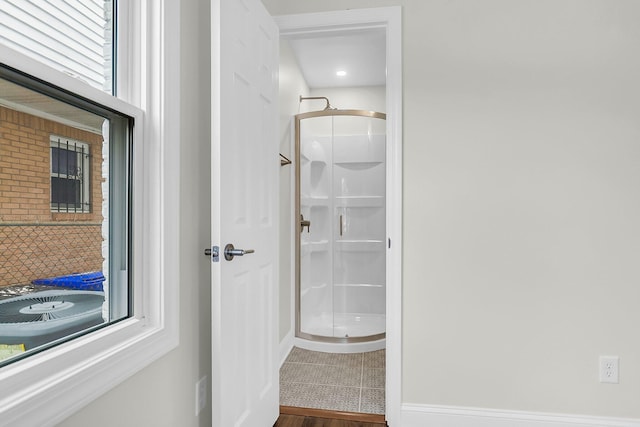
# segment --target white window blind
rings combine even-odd
[[[112,82],[111,25],[112,0],[61,0],[52,2],[40,0],[0,0],[0,43],[4,44],[56,69],[72,75],[96,88],[111,93]]]

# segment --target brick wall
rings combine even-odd
[[[102,220],[102,135],[79,129],[0,106],[0,286],[28,283],[34,279],[80,272],[101,270],[103,259],[101,253],[102,238],[100,229]],[[50,212],[50,138],[52,134],[84,142],[89,145],[91,187],[90,191],[91,211],[87,213],[64,213]]]

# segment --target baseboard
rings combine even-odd
[[[281,341],[279,345],[280,366],[282,366],[294,345],[294,340],[293,333],[288,333]]]
[[[640,427],[640,419],[630,419],[601,417],[577,415],[553,414],[529,412],[446,406],[440,406],[409,404],[403,404],[401,410],[401,417],[402,423],[400,427],[422,427],[426,426],[439,427]]]

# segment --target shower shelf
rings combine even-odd
[[[337,200],[338,199],[378,199],[383,198],[383,196],[377,195],[360,195],[356,196],[335,196]]]
[[[313,195],[311,196],[302,196],[300,200],[301,205],[304,206],[311,206],[311,205],[315,206],[319,205],[323,206],[327,206],[329,202],[329,200],[328,196],[323,196]]]
[[[320,240],[322,241],[302,242],[301,243],[301,247],[308,247],[308,251],[313,252],[324,251],[328,250],[328,240]]]
[[[301,290],[301,297],[306,297],[311,291],[313,294],[313,291],[317,292],[320,290],[327,288],[327,283],[322,283],[320,284],[312,285],[309,287]]]
[[[361,287],[378,288],[382,288],[385,286],[381,284],[357,283],[335,283],[334,286],[337,287]]]
[[[384,207],[384,196],[336,196],[335,198],[337,206],[348,207]]]
[[[349,168],[353,168],[362,169],[374,167],[384,163],[383,161],[335,161],[334,164],[342,167]]]
[[[345,252],[382,252],[384,249],[384,241],[380,240],[336,240],[335,242],[337,245],[335,249],[336,251]]]

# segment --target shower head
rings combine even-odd
[[[329,99],[326,97],[306,97],[300,96],[299,98],[299,102],[301,102],[305,100],[317,100],[321,99],[326,101],[326,105],[324,109],[321,111],[332,110],[337,110],[337,108],[330,105]]]

